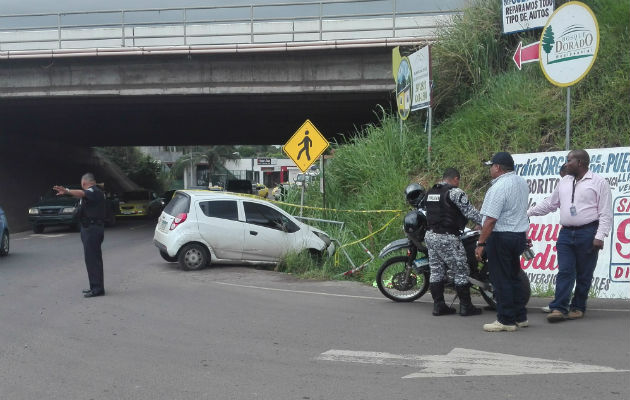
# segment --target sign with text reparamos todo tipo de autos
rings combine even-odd
[[[554,11],[554,0],[500,0],[502,4],[503,33],[513,33],[541,27],[544,27],[549,17]]]

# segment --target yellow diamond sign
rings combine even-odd
[[[286,143],[283,147],[284,153],[291,158],[302,172],[306,172],[310,166],[314,163],[327,148],[330,144],[326,139],[317,129],[308,118],[304,123],[293,135]]]

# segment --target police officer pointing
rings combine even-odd
[[[458,188],[460,179],[460,173],[455,168],[447,168],[443,175],[443,181],[433,186],[427,193],[425,200],[428,224],[428,230],[425,237],[425,241],[427,245],[431,271],[430,278],[430,289],[434,302],[434,308],[432,314],[436,316],[456,313],[454,308],[447,306],[444,300],[444,286],[446,279],[446,268],[450,269],[454,274],[454,283],[460,302],[460,316],[479,315],[481,310],[473,306],[471,301],[468,278],[469,272],[465,250],[459,237],[469,219],[473,221],[480,230],[481,217],[478,211],[469,201],[464,191]]]
[[[90,297],[103,296],[105,293],[104,288],[103,265],[101,246],[104,238],[105,198],[105,194],[97,185],[93,174],[87,173],[81,177],[81,185],[82,189],[71,190],[61,186],[54,186],[53,189],[57,191],[57,195],[68,194],[81,199],[79,214],[81,225],[81,238],[83,245],[85,262],[89,278],[90,288],[83,291],[84,297],[88,298]]]

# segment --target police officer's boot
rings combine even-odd
[[[460,316],[467,316],[478,315],[482,313],[482,309],[475,307],[472,303],[470,293],[469,285],[458,285],[455,287],[458,296],[460,300],[460,308],[459,312]]]
[[[456,313],[455,308],[446,305],[444,298],[444,282],[439,282],[437,283],[430,283],[430,290],[432,297],[434,301],[434,306],[433,310],[432,315],[436,316],[453,314]]]

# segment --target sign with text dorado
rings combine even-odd
[[[547,20],[554,10],[554,0],[501,0],[502,4],[503,28],[503,33],[512,33],[542,27],[547,23]]]
[[[549,19],[541,35],[539,51],[539,60],[542,71],[548,80],[556,86],[564,87],[573,85],[579,81],[588,73],[595,61],[599,46],[599,32],[597,20],[591,9],[585,4],[575,1],[570,1],[557,9]]]
[[[586,149],[590,156],[590,170],[604,177],[608,182],[612,191],[613,225],[604,242],[604,249],[600,251],[592,283],[592,292],[599,298],[630,298],[630,223],[630,147],[625,147],[601,149]],[[528,235],[532,240],[535,257],[527,262],[521,257],[521,267],[528,275],[533,288],[545,289],[554,288],[558,265],[555,245],[561,228],[558,211],[545,216],[531,217]],[[515,162],[515,172],[525,178],[530,188],[529,202],[531,206],[550,196],[559,182],[559,169],[566,161],[567,151],[513,155]]]

